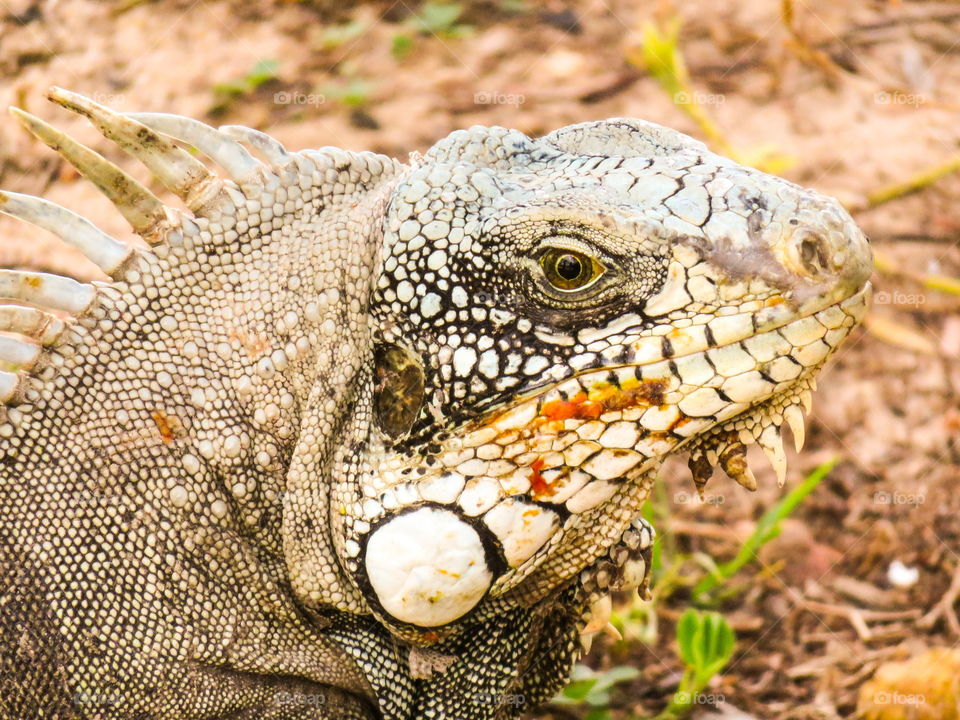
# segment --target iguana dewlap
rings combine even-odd
[[[718,465],[742,485],[755,489],[744,446],[758,442],[783,480],[786,468],[779,428],[786,421],[799,445],[815,374],[864,315],[869,293],[870,251],[863,235],[836,201],[725,159],[684,135],[643,121],[620,119],[569,126],[537,140],[496,126],[457,131],[407,164],[379,155],[328,148],[292,153],[263,133],[235,125],[218,129],[165,113],[123,115],[56,88],[52,100],[83,115],[146,168],[188,208],[178,210],[93,151],[20,110],[16,117],[106,193],[150,249],[119,242],[71,211],[30,196],[0,192],[0,211],[52,231],[100,265],[111,281],[86,284],[38,272],[0,271],[0,514],[0,715],[7,718],[510,718],[551,696],[568,676],[590,609],[603,608],[609,590],[644,584],[652,531],[638,516],[660,464],[669,453],[686,452],[700,486]]]

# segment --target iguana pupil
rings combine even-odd
[[[599,277],[604,270],[597,262],[588,256],[578,253],[562,250],[555,248],[550,248],[545,252],[540,261],[549,282],[560,290],[571,291],[583,288]]]
[[[563,255],[557,262],[557,271],[560,276],[567,280],[574,280],[578,278],[583,271],[583,264],[575,255]]]

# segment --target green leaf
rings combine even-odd
[[[640,672],[635,668],[627,666],[618,666],[603,672],[597,672],[582,664],[576,664],[571,674],[571,681],[561,693],[552,700],[553,704],[564,705],[581,705],[597,708],[606,708],[610,701],[610,691],[615,685],[629,681],[639,676]]]
[[[691,608],[684,612],[677,624],[676,632],[681,658],[687,666],[697,666],[697,661],[694,646],[699,625],[699,613],[695,610]]]
[[[353,79],[345,84],[327,85],[320,90],[324,96],[334,99],[349,107],[361,107],[365,105],[369,102],[369,96],[373,89],[373,84],[361,79]]]
[[[612,720],[612,716],[607,708],[596,708],[589,711],[583,720]]]
[[[413,18],[413,23],[422,33],[447,34],[454,30],[457,21],[462,14],[464,7],[458,2],[439,2],[427,1]]]
[[[606,690],[618,684],[630,681],[634,679],[640,675],[640,671],[634,667],[626,666],[618,666],[601,673],[597,678],[597,682],[595,689],[599,691]]]
[[[597,682],[596,678],[591,678],[571,682],[562,691],[562,698],[578,702],[582,702],[593,689]],[[554,702],[561,702],[559,698]]]
[[[347,23],[331,26],[326,28],[320,33],[319,40],[319,49],[324,50],[328,50],[337,48],[348,42],[357,38],[367,29],[367,25],[359,21],[352,21]]]
[[[839,460],[834,458],[815,469],[803,482],[789,493],[778,503],[763,515],[751,535],[746,539],[735,557],[731,561],[719,565],[716,572],[702,579],[693,590],[694,601],[698,604],[708,604],[710,600],[708,594],[734,576],[741,569],[755,558],[762,546],[779,535],[781,522],[792,514],[798,506],[827,476]]]
[[[263,59],[256,63],[254,67],[245,79],[245,81],[250,89],[255,89],[261,85],[275,78],[276,78],[280,65],[279,61],[272,59]]]
[[[677,641],[680,648],[681,657],[687,667],[692,669],[696,675],[707,679],[721,670],[727,663],[732,655],[735,639],[733,631],[723,616],[714,612],[703,613],[690,609],[683,614],[677,624]]]
[[[395,58],[400,59],[409,55],[413,48],[413,40],[409,35],[399,34],[392,37],[391,52]]]

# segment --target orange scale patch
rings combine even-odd
[[[569,419],[597,419],[604,411],[603,403],[589,399],[585,393],[581,392],[567,400],[557,399],[549,401],[543,405],[540,411],[540,416],[546,420],[553,421],[561,421]]]
[[[543,476],[541,472],[545,463],[544,458],[537,458],[529,465],[531,472],[529,479],[531,484],[531,488],[535,496],[552,496],[556,491],[548,481]]]

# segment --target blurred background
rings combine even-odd
[[[691,713],[697,718],[860,718],[949,720],[960,715],[960,172],[960,2],[943,0],[677,0],[670,2],[611,0],[404,0],[346,4],[323,0],[185,2],[170,0],[0,0],[0,104],[26,108],[95,147],[146,181],[144,174],[80,120],[42,100],[48,85],[59,84],[120,110],[177,112],[217,124],[239,123],[268,131],[292,149],[332,145],[405,157],[459,128],[475,124],[508,126],[536,136],[566,124],[615,116],[641,117],[699,137],[718,152],[842,199],[872,240],[876,254],[875,299],[871,314],[822,375],[802,454],[791,453],[787,486],[779,488],[762,454],[750,459],[762,487],[753,494],[718,476],[698,498],[683,459],[671,460],[646,511],[659,530],[652,603],[625,594],[614,599],[613,628],[597,634],[569,689],[536,717],[638,719]],[[0,187],[43,196],[81,212],[117,237],[129,237],[129,226],[91,186],[5,116],[0,117]],[[97,268],[48,235],[5,219],[0,222],[0,265],[98,279]]]

